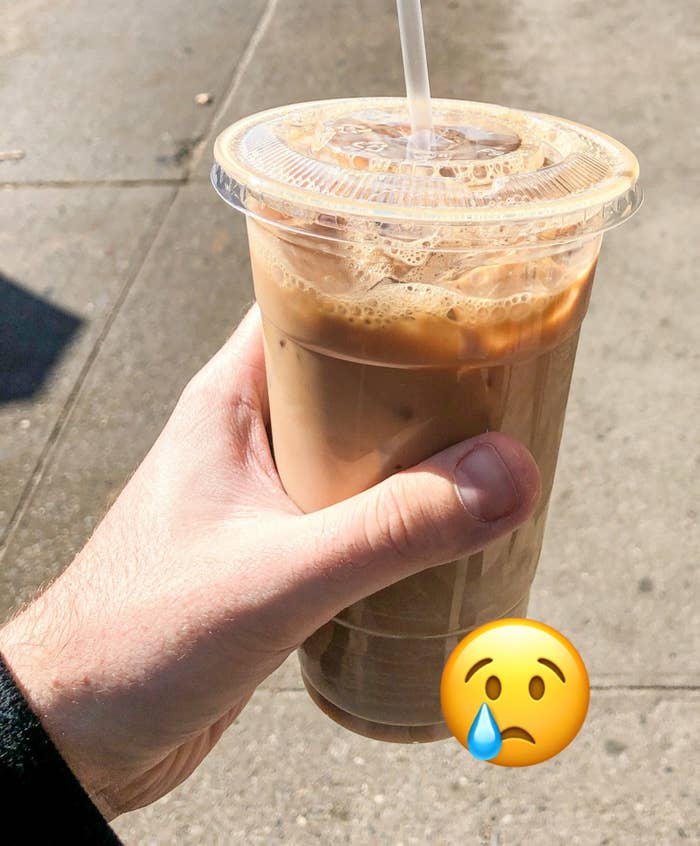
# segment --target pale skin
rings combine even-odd
[[[189,777],[248,702],[255,689],[307,636],[349,604],[402,578],[484,547],[490,540],[510,532],[531,515],[539,493],[539,474],[532,458],[523,446],[495,432],[458,444],[354,497],[313,514],[302,514],[285,493],[275,469],[267,433],[268,406],[259,311],[254,307],[229,341],[187,386],[163,432],[78,557],[46,591],[0,630],[0,652],[60,752],[107,819],[157,800]],[[476,477],[455,471],[464,457]]]

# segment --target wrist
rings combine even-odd
[[[81,723],[81,717],[75,712],[80,706],[70,695],[70,686],[61,661],[61,652],[52,641],[47,626],[42,625],[42,613],[37,614],[33,605],[0,629],[0,652],[18,688],[55,748],[93,802],[107,819],[112,819],[115,815],[100,795],[100,786],[93,781],[87,755],[82,753],[76,734],[71,730],[70,723]],[[67,720],[66,716],[71,710],[75,711],[72,720]]]

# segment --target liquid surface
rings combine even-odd
[[[324,117],[323,110],[311,111],[277,127],[278,137],[286,146],[308,158],[339,165],[342,169],[459,180],[463,185],[475,188],[489,184],[499,175],[536,171],[545,161],[545,152],[531,124],[522,119],[508,121],[505,113],[502,120],[483,109],[438,111],[429,147],[420,150],[414,145],[410,125],[405,115],[394,109],[375,108]]]
[[[428,367],[506,363],[532,357],[560,342],[578,328],[586,309],[600,238],[591,239],[572,248],[524,261],[513,261],[512,256],[489,256],[490,264],[479,264],[473,253],[431,251],[429,241],[404,243],[394,236],[371,246],[337,244],[318,238],[302,236],[249,221],[251,255],[256,274],[256,294],[267,319],[310,348],[329,351],[331,355],[370,363]]]

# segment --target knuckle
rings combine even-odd
[[[364,533],[368,546],[372,549],[384,552],[388,550],[401,560],[412,558],[415,553],[415,543],[419,521],[419,510],[416,505],[407,506],[408,498],[402,495],[402,491],[394,480],[393,484],[383,486],[377,491],[377,495],[370,500],[370,505],[365,513]]]
[[[190,378],[183,389],[177,405],[184,406],[201,403],[208,391],[208,375],[205,368],[201,369]]]
[[[256,412],[260,411],[260,400],[254,383],[250,376],[249,368],[245,364],[229,369],[223,369],[217,359],[212,359],[191,377],[181,393],[179,404],[184,406],[193,405],[197,407],[225,407],[234,417],[240,413]]]

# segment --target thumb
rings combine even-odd
[[[352,603],[399,580],[429,567],[445,563],[480,550],[493,540],[511,532],[531,516],[540,491],[539,472],[532,456],[524,446],[501,433],[488,433],[458,444],[354,497],[304,517],[310,548],[315,550],[313,567],[305,567],[297,576],[308,604],[324,621]]]

